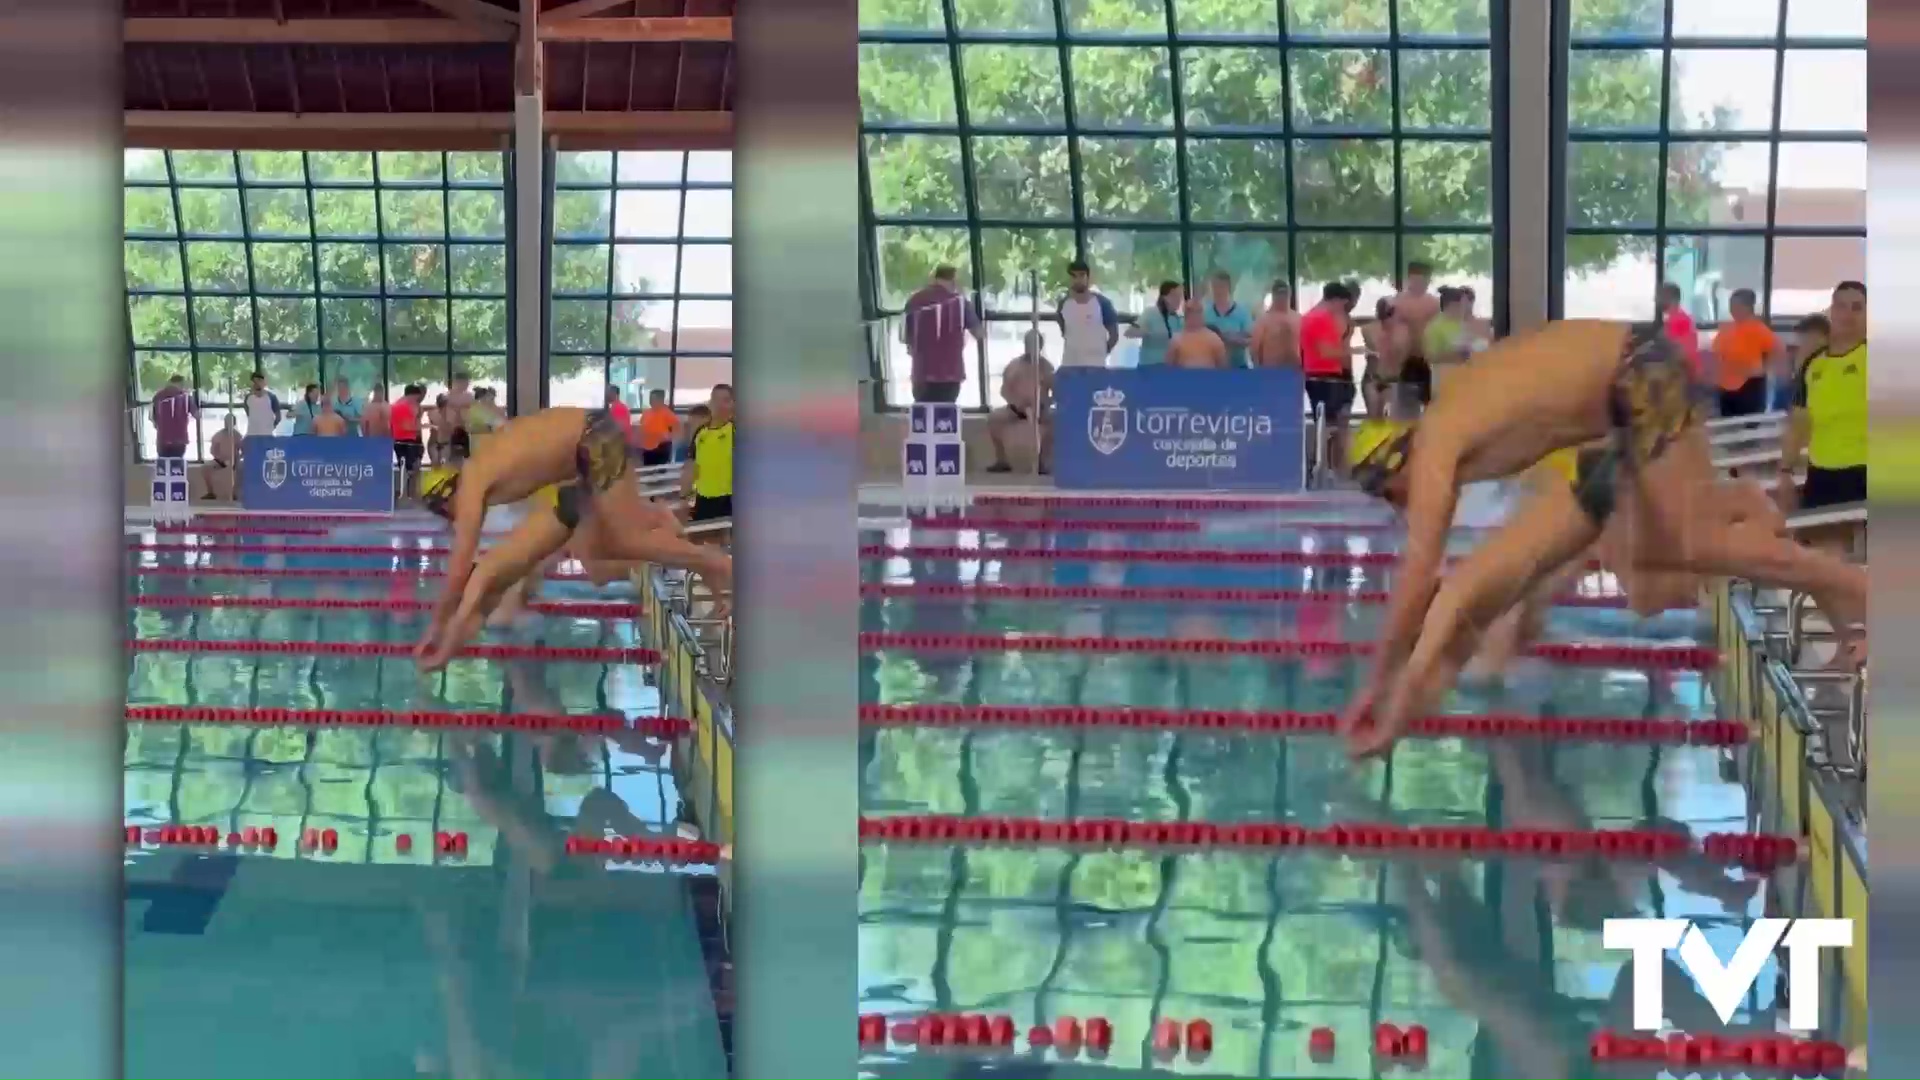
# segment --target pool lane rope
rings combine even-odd
[[[1310,850],[1477,855],[1522,855],[1549,858],[1595,857],[1658,862],[1696,855],[1721,864],[1764,870],[1797,862],[1801,850],[1795,838],[1781,834],[1711,833],[1696,844],[1688,833],[1670,830],[1517,829],[1480,826],[1410,826],[1373,822],[1336,823],[1316,828],[1292,824],[1143,821],[1112,819],[1063,820],[996,816],[894,815],[860,817],[857,833],[863,842],[950,846],[956,844],[995,844],[1025,847],[1072,847],[1117,850],[1180,848],[1196,850],[1229,849],[1261,851]]]
[[[671,865],[715,865],[723,856],[725,849],[714,842],[661,835],[594,837],[569,836],[565,844],[565,854],[624,862],[655,862]],[[124,846],[133,850],[152,847],[212,850],[223,846],[232,854],[268,855],[279,849],[279,835],[274,827],[248,827],[223,833],[216,826],[198,825],[125,823],[122,828]],[[338,850],[340,838],[336,829],[307,829],[295,846],[300,853],[321,856],[332,855]],[[436,854],[464,860],[470,846],[467,832],[436,832],[433,845]],[[402,855],[412,851],[412,835],[401,833],[394,835],[394,846]]]
[[[870,631],[859,634],[860,649],[945,653],[971,653],[1007,651],[1098,654],[1245,656],[1277,658],[1346,658],[1372,655],[1376,648],[1375,642],[1321,641],[1282,639],[1253,640],[1134,638],[1054,635],[885,632]],[[1528,656],[1573,665],[1603,667],[1627,667],[1651,670],[1710,670],[1718,664],[1718,650],[1696,646],[1661,647],[1576,643],[1541,643],[1527,649]]]
[[[131,639],[125,643],[132,652],[400,658],[412,658],[415,646],[402,643],[358,642]],[[656,650],[641,648],[568,647],[499,644],[470,644],[457,652],[458,657],[493,660],[537,660],[618,664],[653,664],[662,657]]]
[[[424,598],[328,598],[136,594],[130,601],[135,608],[164,609],[220,609],[225,608],[279,610],[420,612],[433,610],[438,601]],[[632,619],[640,616],[639,605],[631,602],[552,601],[530,601],[525,605],[529,611],[553,617],[589,619]]]
[[[443,544],[397,546],[386,544],[261,543],[218,538],[190,543],[168,543],[139,540],[128,541],[128,551],[157,552],[239,552],[260,555],[288,554],[410,556],[443,556],[451,553],[451,547]]]
[[[1102,706],[1014,706],[943,704],[864,704],[857,709],[861,726],[882,729],[932,726],[1043,729],[1084,729],[1095,728],[1235,734],[1332,734],[1337,728],[1338,714],[1283,711],[1187,710]],[[1485,739],[1520,738],[1704,746],[1734,746],[1746,743],[1751,735],[1746,724],[1733,721],[1699,721],[1593,717],[1547,717],[1492,714],[1431,716],[1413,720],[1408,733],[1416,737]]]
[[[653,739],[679,739],[692,731],[691,721],[674,717],[642,717],[631,720],[619,714],[506,713],[481,711],[317,709],[194,705],[126,705],[124,718],[129,722],[180,724],[223,724],[253,726],[292,726],[463,730],[493,732],[510,731],[603,734],[636,733]]]
[[[872,533],[903,527],[935,530],[1128,534],[1196,534],[1218,524],[1195,518],[1181,519],[1066,518],[1018,518],[964,515],[955,515],[902,518],[862,529]],[[1404,524],[1389,520],[1290,520],[1263,525],[1264,532],[1294,534],[1305,532],[1389,533],[1404,530]],[[1254,526],[1242,524],[1233,527],[1238,535],[1252,536],[1260,534]],[[1457,526],[1452,530],[1455,535],[1474,535],[1487,530]]]
[[[862,560],[906,559],[1009,562],[1016,561],[1143,563],[1187,565],[1317,567],[1393,567],[1401,561],[1401,554],[1395,551],[1355,552],[1345,550],[1305,551],[1245,549],[1115,549],[1031,547],[970,547],[950,545],[901,545],[869,544],[859,547]],[[1600,569],[1599,563],[1588,563],[1588,569]]]
[[[980,600],[1075,601],[1225,604],[1387,604],[1391,594],[1384,590],[1309,590],[1255,587],[1078,586],[994,583],[867,582],[860,586],[863,598],[926,598]],[[1564,593],[1553,600],[1557,606],[1617,609],[1628,607],[1624,594],[1598,595]]]
[[[446,577],[444,569],[412,566],[388,567],[266,567],[182,565],[129,567],[129,573],[135,577],[152,576],[270,578],[388,580],[400,577],[429,579]],[[590,576],[583,570],[554,570],[545,575],[545,580],[576,581],[590,581]]]
[[[1262,497],[1124,496],[1059,493],[998,493],[973,495],[971,505],[987,507],[1040,507],[1086,509],[1146,509],[1204,511],[1254,511],[1306,507],[1322,507],[1371,503],[1370,499],[1357,491],[1351,492],[1281,495]]]

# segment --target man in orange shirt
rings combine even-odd
[[[675,439],[679,428],[679,417],[666,403],[666,392],[662,389],[652,389],[649,395],[648,407],[642,413],[639,424],[639,443],[641,450],[641,465],[645,467],[671,464]]]
[[[1735,290],[1729,300],[1732,322],[1720,328],[1713,341],[1713,350],[1717,360],[1720,414],[1724,417],[1749,416],[1765,412],[1768,404],[1766,370],[1780,363],[1780,342],[1772,330],[1756,313],[1756,295],[1751,289]]]

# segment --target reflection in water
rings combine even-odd
[[[1765,883],[1695,859],[1651,867],[1596,860],[1408,859],[1309,851],[1272,858],[1239,850],[1185,854],[872,845],[864,849],[860,890],[863,1011],[1008,1013],[1024,1028],[1065,1015],[1109,1018],[1118,1032],[1109,1061],[1050,1064],[1064,1075],[1140,1075],[1161,1069],[1145,1043],[1156,1019],[1210,1019],[1216,1048],[1200,1072],[1230,1075],[1374,1075],[1369,1033],[1378,1021],[1429,1029],[1429,1076],[1582,1076],[1590,1031],[1628,1026],[1626,956],[1602,949],[1600,926],[1607,917],[1657,914],[1698,919],[1724,954],[1765,903]],[[1537,742],[1406,741],[1389,762],[1351,766],[1334,739],[1108,729],[952,729],[882,728],[862,733],[862,797],[864,812],[1289,822],[1310,826],[1351,819],[1555,829],[1667,829],[1699,834],[1747,828],[1756,809],[1722,774],[1723,750]],[[1333,711],[1346,701],[1360,672],[1351,661],[1004,652],[957,658],[902,652],[863,658],[863,702]],[[1126,603],[979,602],[918,597],[865,602],[863,629],[1169,637],[1365,639],[1381,613],[1368,603],[1204,607]],[[1706,717],[1714,708],[1700,676],[1549,667],[1530,662],[1456,692],[1446,711],[1571,716]],[[988,561],[870,561],[865,580],[1085,585],[1115,574],[1127,585],[1378,590],[1388,583],[1381,571]],[[1066,547],[1272,546],[1299,543],[1277,523],[1196,538],[1174,534],[914,533],[913,542]],[[1557,639],[1675,643],[1695,640],[1700,621],[1684,613],[1644,622],[1614,611],[1557,609],[1547,633]],[[1677,1028],[1705,1034],[1723,1027],[1681,970],[1668,966],[1669,1015]],[[865,1065],[878,1076],[959,1076],[953,1058],[884,1054]],[[1775,979],[1764,975],[1738,1022],[1767,1026]],[[1340,1035],[1333,1062],[1309,1061],[1306,1033],[1324,1024]]]
[[[667,744],[635,736],[276,726],[132,724],[127,728],[125,798],[128,821],[216,825],[222,832],[274,825],[282,840],[273,854],[244,855],[200,932],[163,934],[130,927],[126,948],[126,1056],[128,1076],[411,1075],[479,1078],[717,1076],[729,1069],[702,939],[710,869],[631,866],[562,855],[567,835],[689,830]],[[423,681],[409,663],[368,659],[138,654],[129,662],[129,703],[267,707],[659,714],[660,700],[650,683],[594,665],[456,661],[443,675]],[[128,614],[134,636],[205,639],[412,642],[424,628],[417,613],[257,609],[143,609]],[[428,598],[440,582],[418,576],[259,579],[137,575],[135,593]],[[560,646],[634,645],[631,623],[544,617],[488,638]],[[164,902],[196,857],[179,851],[129,852],[127,878]],[[390,559],[239,555],[305,568],[391,566]],[[300,852],[296,840],[305,828],[335,829],[340,845],[332,854]],[[443,830],[468,834],[466,858],[437,857],[432,837]],[[605,597],[559,583],[550,599]],[[181,565],[170,552],[143,562]],[[438,560],[405,559],[401,565],[438,567]]]

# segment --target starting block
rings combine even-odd
[[[903,508],[910,513],[916,509],[962,508],[967,504],[965,448],[961,435],[959,407],[953,404],[915,404],[910,406],[908,434],[902,450],[902,480]]]

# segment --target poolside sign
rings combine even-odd
[[[1248,369],[1197,371],[1156,366],[1132,369],[1066,367],[1057,373],[1055,480],[1061,489],[1299,491],[1304,485],[1304,387],[1297,369]]]
[[[917,403],[910,406],[908,429],[902,452],[902,486],[903,508],[909,511],[918,508],[962,507],[966,504],[965,451],[958,408],[954,405]]]
[[[240,496],[245,509],[279,512],[360,513],[392,513],[395,499],[393,445],[391,440],[365,437],[249,436],[242,442]]]
[[[159,457],[152,463],[151,488],[151,511],[156,520],[188,519],[192,514],[190,489],[186,462],[183,457]]]
[[[1679,963],[1692,975],[1704,997],[1724,1024],[1732,1025],[1739,1009],[1778,947],[1786,951],[1788,1028],[1807,1033],[1819,1029],[1823,1000],[1821,989],[1821,950],[1852,947],[1853,920],[1761,918],[1754,921],[1732,955],[1724,964],[1699,927],[1686,919],[1635,919],[1605,919],[1603,926],[1603,947],[1632,952],[1632,1024],[1639,1031],[1658,1031],[1664,1027],[1664,955],[1677,948]]]

